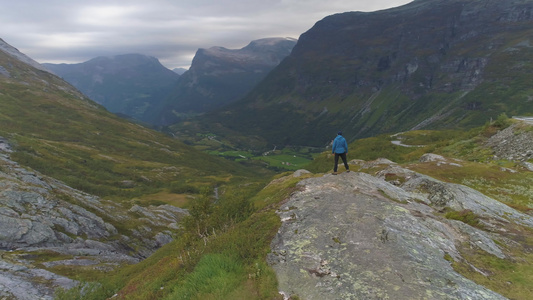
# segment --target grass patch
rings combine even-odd
[[[167,204],[182,208],[186,206],[190,199],[190,196],[186,194],[179,194],[173,193],[166,191],[161,191],[161,192],[154,194],[143,195],[136,199],[133,199],[133,202],[141,206],[148,206],[152,205],[157,206]]]
[[[526,253],[512,259],[502,259],[479,250],[476,252],[461,253],[468,263],[455,261],[451,264],[457,272],[479,284],[484,286],[510,299],[525,300],[531,299],[533,292],[533,287],[530,282],[533,282],[533,254]],[[472,267],[473,265],[477,270]]]
[[[245,271],[243,266],[237,259],[219,254],[209,254],[202,257],[193,271],[182,284],[176,286],[173,290],[171,294],[163,299],[189,300],[190,299],[227,299],[228,294],[232,293],[236,288],[245,278]]]
[[[469,225],[475,227],[482,229],[483,227],[480,221],[479,217],[470,210],[463,210],[461,211],[450,211],[445,214],[445,218],[455,220],[457,220]]]

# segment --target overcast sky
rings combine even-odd
[[[374,11],[402,5],[412,0],[121,0],[0,0],[0,36],[3,40],[40,63],[76,63],[83,62],[98,56],[138,53],[156,57],[168,68],[183,67],[188,68],[197,49],[221,46],[230,49],[240,49],[253,40],[270,37],[289,37],[296,38],[309,29],[318,21],[331,14],[349,11]]]

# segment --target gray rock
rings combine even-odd
[[[305,174],[309,174],[312,173],[304,169],[299,169],[301,170],[298,170],[293,173],[293,177],[300,177]]]
[[[86,266],[98,264],[100,262],[90,259],[71,259],[67,260],[63,260],[48,262],[44,262],[43,265],[49,268],[51,267],[60,266]]]
[[[54,289],[60,287],[68,289],[74,287],[78,282],[42,269],[27,267],[21,264],[16,264],[0,259],[0,296],[4,299],[19,299],[24,300],[47,299],[53,299]]]
[[[517,161],[526,161],[530,159],[533,152],[533,132],[528,130],[522,130],[522,123],[516,123],[498,132],[487,140],[486,145],[492,149],[497,159],[499,158]]]
[[[278,212],[283,224],[271,245],[272,250],[268,258],[278,277],[280,291],[286,295],[296,295],[303,299],[426,299],[506,299],[504,297],[457,274],[445,258],[446,253],[456,259],[461,259],[460,252],[455,248],[455,243],[466,236],[473,246],[499,257],[505,256],[489,234],[455,221],[435,218],[433,204],[438,208],[442,205],[457,205],[463,207],[482,206],[476,199],[491,202],[484,205],[484,209],[500,208],[495,200],[475,194],[459,196],[458,191],[473,194],[472,190],[442,185],[434,191],[447,200],[430,200],[430,194],[421,194],[391,184],[379,178],[366,174],[353,172],[339,176],[326,175],[322,177],[302,180],[300,191],[294,193]],[[415,180],[421,176],[411,171],[404,170]],[[431,205],[420,204],[424,200]],[[520,220],[519,214],[513,213]]]
[[[529,171],[533,172],[533,164],[528,162],[521,162],[521,165],[524,167]]]
[[[428,204],[440,207],[448,207],[457,211],[466,210],[470,210],[477,215],[506,223],[510,221],[526,226],[533,227],[533,217],[519,212],[500,202],[484,195],[476,190],[462,185],[442,182],[427,176],[420,174],[415,175],[402,185],[402,188],[413,193],[415,198],[422,199]]]
[[[174,240],[173,239],[172,236],[167,232],[165,233],[161,232],[157,234],[156,233],[155,239],[157,243],[161,246],[165,245],[169,243]]]
[[[188,212],[185,210],[167,205],[134,208],[143,218],[130,214],[122,204],[100,199],[94,196],[73,189],[61,182],[25,168],[12,161],[5,154],[0,154],[0,249],[15,250],[27,253],[44,250],[74,257],[50,264],[45,262],[44,266],[62,265],[79,266],[94,262],[106,270],[111,270],[118,262],[135,263],[151,254],[158,248],[172,240],[173,233],[169,230],[180,228],[177,224]],[[24,266],[24,273],[16,274],[12,265],[8,271],[3,271],[0,257],[0,294],[0,298],[7,297],[21,299],[51,299],[54,287],[70,285],[70,281],[60,278],[47,280],[46,284],[34,279],[48,271],[42,270],[27,261]],[[130,236],[121,235],[111,222],[131,222],[134,217],[139,226],[132,230]],[[75,256],[86,256],[85,260],[76,259]],[[58,280],[67,282],[63,284],[51,282]]]
[[[447,159],[440,155],[435,154],[431,153],[427,153],[423,155],[422,155],[419,160],[421,162],[433,162],[437,161],[446,162],[447,160]]]
[[[431,153],[426,153],[420,157],[419,162],[425,163],[430,162],[435,162],[437,166],[446,165],[450,165],[458,167],[462,167],[462,165],[456,162],[450,161],[452,160],[439,155]],[[459,160],[455,160],[453,161],[457,161]]]

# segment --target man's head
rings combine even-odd
[[[342,131],[338,131],[338,135],[342,135]]]

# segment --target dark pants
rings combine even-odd
[[[337,172],[339,156],[340,156],[343,162],[346,169],[347,170],[349,170],[349,167],[347,163],[347,158],[346,153],[335,153],[335,159],[334,157],[335,162],[334,167],[334,172]]]

